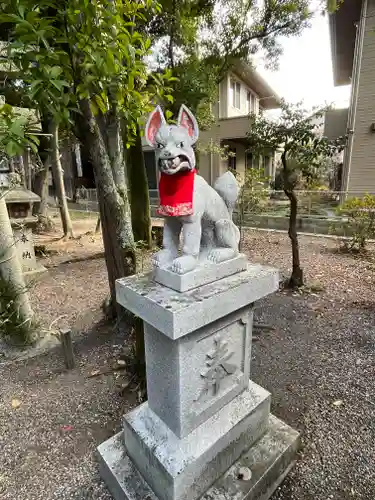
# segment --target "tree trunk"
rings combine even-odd
[[[148,182],[142,147],[142,142],[139,129],[137,127],[137,133],[134,144],[129,148],[127,158],[127,169],[130,188],[130,196],[132,219],[132,223],[134,238],[136,242],[143,241],[147,248],[151,248],[152,244],[152,239],[150,205]]]
[[[39,157],[43,167],[37,169],[34,173],[32,187],[33,185],[33,191],[40,197],[41,201],[33,204],[33,215],[37,216],[44,221],[48,221],[48,199],[49,195],[48,182],[48,174],[51,156],[51,139],[49,135],[51,126],[50,127],[51,119],[46,114],[41,113],[42,132],[46,135],[41,135],[38,150]]]
[[[20,164],[24,165],[23,166],[23,169],[25,173],[26,185],[27,189],[31,191],[32,189],[32,176],[31,157],[30,148],[26,148],[25,153],[25,157],[21,156],[20,157]]]
[[[298,241],[297,224],[298,202],[297,197],[292,184],[294,180],[290,180],[287,165],[287,149],[285,149],[281,156],[281,159],[283,167],[283,177],[284,191],[290,202],[289,229],[288,234],[291,241],[292,251],[292,273],[289,282],[289,286],[292,288],[300,287],[304,285],[303,276],[303,271],[300,265],[299,245]]]
[[[48,185],[48,177],[49,163],[47,159],[42,168],[35,174],[34,179],[33,186],[33,190],[40,198],[40,202],[35,203],[33,207],[33,215],[37,216],[43,220],[47,221],[48,217],[48,198],[49,194]]]
[[[18,293],[16,302],[20,319],[24,321],[31,321],[33,314],[26,288],[21,264],[18,257],[13,236],[13,233],[4,196],[0,195],[0,273],[3,279],[8,280]]]
[[[15,163],[13,158],[9,158],[9,169],[11,173],[15,172],[15,166],[14,162]]]
[[[91,160],[93,165],[98,195],[100,216],[102,227],[102,233],[111,299],[111,307],[114,317],[121,309],[117,305],[116,298],[115,283],[117,279],[134,274],[136,270],[136,255],[131,220],[131,213],[126,184],[124,162],[120,162],[117,154],[115,163],[110,162],[114,155],[110,155],[96,118],[93,115],[88,101],[82,100],[80,104],[85,129],[81,139],[85,141],[90,153]],[[116,142],[121,145],[121,140]],[[119,127],[116,133],[120,133]]]
[[[23,155],[19,155],[18,158],[18,174],[20,175],[21,183],[25,189],[29,189],[28,184],[28,178],[25,166]]]
[[[289,286],[293,288],[303,286],[303,271],[301,268],[300,263],[299,246],[297,230],[297,220],[298,202],[296,194],[293,190],[285,190],[284,191],[290,202],[289,229],[288,234],[291,241],[292,251],[292,273],[289,282]]]
[[[95,233],[99,233],[101,228],[101,220],[99,215],[98,217],[96,227],[95,229]]]
[[[117,304],[115,284],[117,279],[136,273],[136,256],[129,199],[126,179],[119,120],[114,113],[112,117],[113,122],[106,129],[111,131],[110,140],[105,140],[97,120],[93,115],[88,101],[82,100],[80,104],[83,120],[82,124],[84,133],[81,138],[90,152],[91,161],[93,165],[98,197],[102,233],[111,299],[106,313],[117,318],[119,323],[122,317],[122,308]],[[145,361],[143,321],[136,317],[134,321],[137,372],[141,379],[145,379]]]
[[[69,212],[65,190],[63,172],[60,157],[59,144],[58,125],[55,121],[51,125],[51,136],[52,134],[51,143],[51,159],[52,173],[56,191],[56,195],[58,202],[62,223],[64,235],[66,237],[73,237],[73,230]]]

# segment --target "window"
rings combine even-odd
[[[154,151],[144,151],[143,156],[144,154],[144,159],[147,176],[149,190],[156,190],[157,188],[157,171]]]
[[[253,113],[258,113],[259,111],[259,102],[257,98],[253,95],[252,98],[252,109]]]
[[[251,169],[253,166],[253,154],[251,152],[247,152],[246,155],[246,168]]]
[[[260,159],[259,155],[254,155],[253,157],[252,168],[257,169],[261,168],[260,167]]]
[[[252,96],[251,92],[248,91],[247,94],[246,106],[246,110],[247,114],[250,114],[252,111],[251,104],[252,100]]]
[[[238,109],[240,109],[241,105],[241,84],[235,80],[231,80],[230,91],[230,101],[232,106]]]
[[[264,167],[264,172],[266,176],[271,176],[271,160],[270,156],[264,156],[264,161],[263,159]]]

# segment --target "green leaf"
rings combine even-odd
[[[8,155],[8,156],[12,157],[15,156],[21,152],[22,152],[22,150],[17,143],[11,140],[6,144],[5,150]]]
[[[13,113],[13,109],[12,106],[6,103],[0,108],[1,113],[7,116],[11,115]]]
[[[57,66],[53,66],[50,71],[50,76],[55,79],[59,76],[61,75],[62,71],[63,71],[61,67]]]
[[[58,91],[62,91],[64,87],[69,87],[69,83],[63,80],[50,80],[50,82]]]
[[[24,17],[26,6],[21,4],[22,5],[19,5],[18,11],[21,17],[24,18]]]
[[[0,22],[3,23],[19,23],[23,21],[23,19],[17,15],[15,14],[10,14],[2,13],[4,14],[0,14]]]
[[[20,137],[23,137],[24,135],[24,122],[22,119],[18,118],[19,119],[14,120],[10,128],[9,127],[9,132],[12,136],[13,135]]]

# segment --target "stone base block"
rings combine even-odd
[[[176,273],[167,268],[155,268],[154,273],[154,280],[163,285],[179,292],[185,292],[227,277],[247,269],[247,258],[243,253],[230,260],[219,263],[215,263],[204,259],[200,261],[198,267],[192,271],[182,275]]]
[[[41,276],[42,275],[47,272],[47,268],[42,265],[38,264],[37,263],[37,267],[33,270],[27,271],[23,273],[26,283],[31,283],[38,280]]]
[[[250,387],[186,436],[180,439],[169,428],[149,407],[147,403],[137,408],[124,418],[124,440],[127,453],[155,493],[164,500],[194,500],[200,497],[215,480],[223,474],[242,453],[246,449],[259,439],[267,430],[270,411],[270,394],[265,390],[251,381]]]
[[[271,415],[267,432],[252,446],[244,452],[241,456],[202,496],[202,500],[268,500],[276,489],[281,483],[294,463],[296,453],[299,446],[299,434],[290,427],[275,417]],[[148,485],[132,461],[126,453],[123,440],[124,436],[122,432],[100,445],[98,451],[101,474],[115,500],[164,500],[166,495],[157,496]],[[249,481],[238,479],[238,472],[241,467],[248,467],[252,473]]]

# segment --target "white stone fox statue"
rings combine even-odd
[[[161,109],[158,105],[151,114],[147,123],[145,132],[147,143],[156,150],[156,159],[160,174],[159,190],[160,204],[158,212],[165,217],[163,244],[163,249],[153,256],[153,264],[157,267],[168,267],[176,273],[183,274],[193,270],[198,265],[198,260],[203,258],[216,263],[231,259],[238,255],[238,247],[240,236],[239,230],[232,221],[232,214],[239,192],[238,184],[232,173],[228,172],[218,178],[213,188],[195,171],[196,161],[192,146],[196,143],[199,133],[197,122],[193,114],[183,105],[180,110],[177,125],[168,125]],[[182,255],[179,256],[180,231],[182,230]]]

